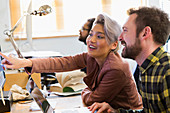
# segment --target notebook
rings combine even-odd
[[[50,103],[45,97],[45,96],[41,91],[36,85],[34,81],[34,87],[32,90],[31,87],[30,81],[33,79],[30,77],[27,83],[26,88],[30,93],[30,94],[35,102],[39,107],[42,112],[45,113],[91,113],[88,109],[87,107],[78,108],[66,109],[54,109],[54,108]]]

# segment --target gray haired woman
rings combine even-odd
[[[118,38],[121,32],[121,29],[117,22],[111,19],[108,15],[104,14],[99,14],[97,17],[93,26],[86,41],[87,43],[87,48],[88,52],[80,54],[73,56],[62,57],[56,58],[50,58],[18,59],[11,57],[13,56],[8,57],[0,53],[8,62],[5,61],[3,62],[7,68],[12,68],[19,67],[17,68],[25,67],[29,67],[33,68],[29,71],[27,70],[28,73],[32,73],[37,72],[41,73],[48,72],[61,72],[74,70],[78,69],[87,68],[87,76],[83,79],[88,87],[83,90],[81,95],[83,101],[87,106],[91,105],[95,102],[106,102],[110,104],[115,109],[119,108],[130,109],[139,109],[143,108],[141,98],[137,91],[128,63],[123,60],[117,52],[118,46]]]

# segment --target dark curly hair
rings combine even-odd
[[[88,32],[90,32],[91,29],[94,21],[95,21],[95,18],[91,18],[87,20],[89,22],[88,26],[89,28]]]
[[[166,42],[168,38],[170,31],[170,23],[169,19],[168,14],[161,10],[155,7],[139,7],[141,8],[137,9],[132,8],[127,11],[128,15],[135,14],[133,13],[137,14],[137,17],[135,22],[136,24],[137,29],[136,30],[136,34],[138,38],[140,32],[147,26],[149,26],[151,29],[153,36],[154,41],[159,44],[163,44],[163,46]]]

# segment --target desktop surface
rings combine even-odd
[[[81,96],[82,95],[67,96],[67,97],[52,95],[52,96],[48,98],[48,101],[51,103],[55,103],[55,111],[71,110],[71,109],[75,110],[74,109],[76,110],[78,108],[86,109],[88,109],[83,107],[86,107],[82,101]],[[14,103],[13,103],[12,107],[11,112],[4,112],[7,113],[41,113],[43,112],[39,110],[37,111],[30,111],[30,109],[31,105],[35,102],[33,101],[29,102],[29,101],[24,102],[26,103],[19,101]],[[88,112],[90,113],[90,111]],[[65,113],[67,113],[66,111]]]

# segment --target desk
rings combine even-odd
[[[66,97],[56,96],[52,98],[49,98],[50,101],[55,101],[56,103],[55,109],[66,109],[77,108],[84,107],[84,105],[81,98],[81,95],[74,95],[76,96],[72,96]],[[7,113],[43,113],[40,111],[29,111],[29,109],[32,103],[25,104],[21,104],[18,102],[17,102],[13,104],[12,107],[11,112],[4,112]]]

